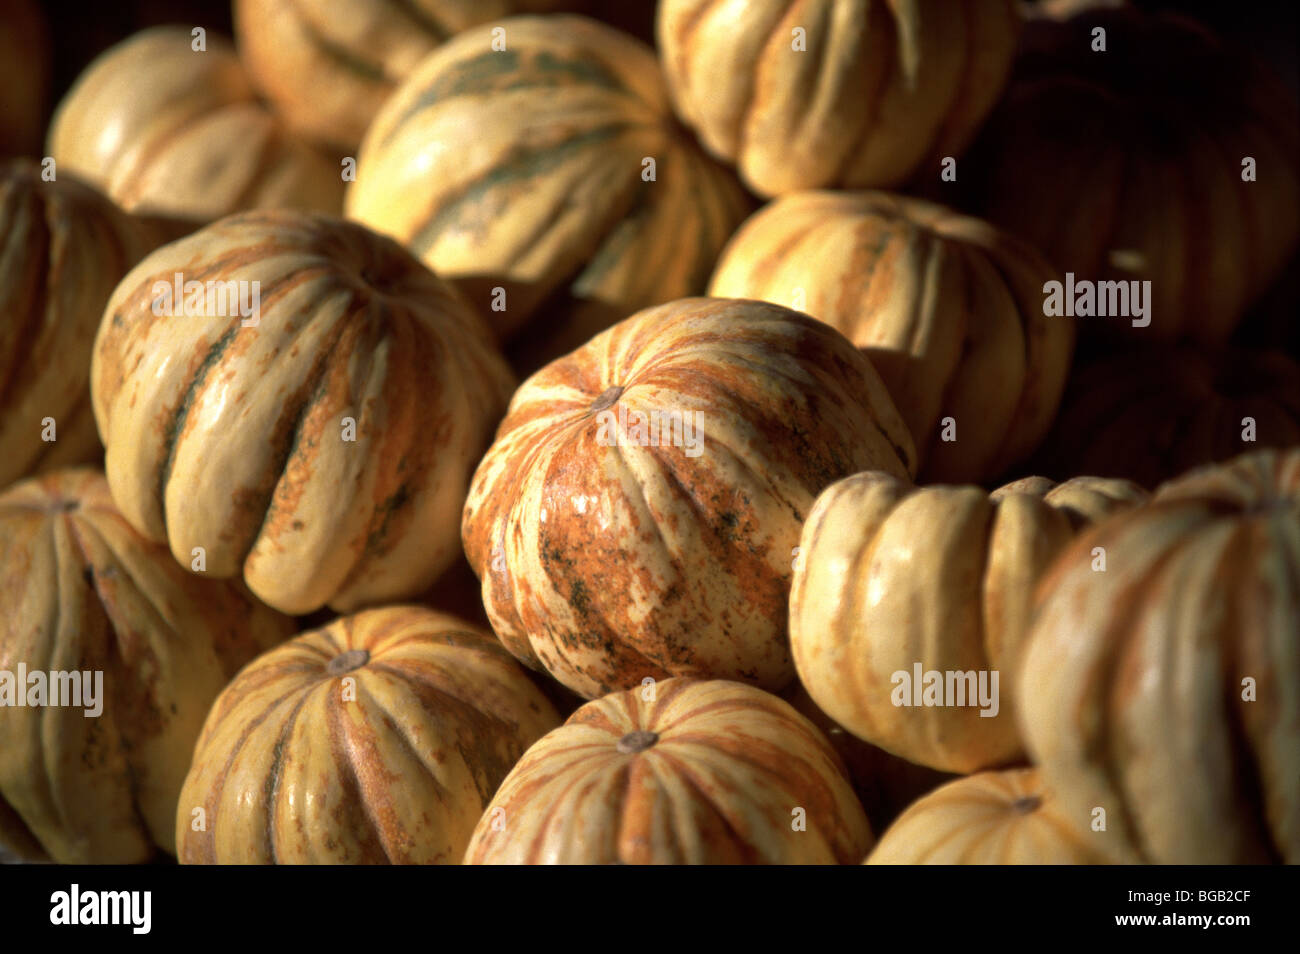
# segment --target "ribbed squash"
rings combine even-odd
[[[475,25],[519,13],[546,12],[576,5],[570,0],[416,0],[395,3],[389,0],[234,0],[234,18],[240,55],[252,78],[291,127],[313,140],[346,148],[355,148],[385,99],[427,54],[454,34]]]
[[[141,538],[115,509],[102,473],[88,469],[63,470],[17,484],[0,495],[0,674],[0,703],[0,846],[17,856],[73,864],[122,864],[148,861],[162,851],[174,853],[176,803],[207,709],[236,671],[257,654],[292,634],[293,621],[261,606],[238,584],[202,579],[184,571],[164,549]],[[80,705],[56,705],[49,673],[99,673],[86,679]],[[46,674],[48,694],[34,697],[36,672]],[[27,683],[18,683],[20,666],[25,667]]]
[[[50,79],[50,54],[48,29],[39,7],[33,0],[0,0],[0,157],[36,154],[40,147]]]
[[[93,338],[107,301],[118,280],[156,244],[158,235],[66,172],[54,181],[44,181],[36,162],[14,160],[0,164],[0,315],[0,438],[0,488],[30,473],[92,462],[101,452],[89,396],[89,367]]]
[[[457,280],[506,338],[533,321],[538,327],[528,349],[546,359],[563,354],[637,309],[703,292],[719,250],[750,207],[734,177],[707,157],[675,126],[653,51],[616,30],[581,16],[517,17],[463,32],[428,57],[384,106],[366,136],[345,202],[350,216],[400,239],[438,273]],[[506,50],[493,50],[492,29],[504,29]]]
[[[560,722],[551,705],[491,635],[450,616],[412,605],[367,610],[304,634],[256,659],[226,688],[211,709],[179,799],[175,822],[179,861],[184,864],[410,864],[459,863],[485,805],[527,747]]]
[[[1159,488],[1150,505],[1113,518],[1077,540],[1043,580],[1018,683],[1017,700],[1030,753],[1065,810],[1076,817],[1099,806],[1106,812],[1107,849],[1118,861],[1154,864],[1300,863],[1300,448],[1286,451],[1262,451],[1190,473]],[[1094,570],[1097,547],[1105,551],[1106,572]]]
[[[818,729],[779,698],[740,683],[676,678],[590,701],[529,749],[506,778],[475,830],[464,859],[469,864],[840,864],[857,862],[872,842],[871,830],[833,749]]]
[[[277,211],[230,216],[152,254],[123,279],[107,306],[95,345],[91,380],[95,417],[105,444],[108,479],[125,516],[148,538],[169,542],[175,558],[190,567],[203,547],[204,572],[219,577],[243,575],[250,588],[269,604],[290,613],[307,613],[327,603],[339,611],[419,594],[459,555],[459,517],[470,475],[506,405],[513,381],[482,320],[462,298],[396,244],[355,224],[308,213]],[[154,313],[178,274],[184,281],[211,282],[220,295],[180,296],[195,313],[173,317]],[[248,305],[256,282],[260,301],[256,321],[236,314],[224,292],[237,289]]]
[[[947,784],[911,805],[882,836],[865,863],[871,865],[1054,865],[1105,864],[1107,859],[1100,847],[1109,836],[1106,832],[1091,830],[1091,815],[1072,816],[1064,813],[1057,798],[1044,788],[1039,772],[1031,767],[972,775]]]
[[[940,159],[961,152],[1001,93],[1013,58],[1020,21],[1011,0],[664,0],[658,6],[658,45],[676,110],[714,155],[735,163],[746,183],[763,196],[819,187],[860,188],[900,185],[922,169],[938,177]]]
[[[880,373],[914,437],[921,456],[921,475],[927,481],[980,481],[995,478],[1030,454],[1049,428],[1066,379],[1074,338],[1073,320],[1043,315],[1043,284],[1055,277],[1049,265],[1029,246],[980,221],[926,201],[882,193],[799,192],[781,197],[751,217],[730,240],[713,275],[708,293],[722,297],[763,299],[804,311],[833,326],[866,352]],[[951,417],[956,432],[945,431],[944,420]]]
[[[803,527],[790,602],[790,639],[798,675],[814,701],[834,720],[863,739],[905,759],[945,771],[966,773],[1019,761],[1024,753],[1012,703],[1017,663],[1031,617],[1033,586],[1048,565],[1083,526],[1143,500],[1145,493],[1130,483],[1081,477],[1056,486],[1040,477],[1017,481],[988,494],[976,486],[915,486],[884,473],[861,473],[840,481],[822,492]],[[941,674],[943,695],[930,696],[931,673]]]
[[[207,221],[245,208],[291,207],[338,212],[343,196],[342,166],[293,137],[258,100],[229,42],[213,33],[206,37],[206,51],[194,51],[190,31],[177,26],[144,30],[109,49],[88,66],[60,104],[51,125],[46,149],[61,169],[75,173],[96,185],[126,209],[187,216]]]
[[[538,372],[517,390],[494,443],[475,473],[464,514],[463,537],[493,628],[514,654],[589,699],[671,674],[734,679],[777,690],[792,679],[786,620],[792,558],[803,519],[821,488],[866,466],[909,478],[915,453],[906,429],[868,360],[830,326],[777,306],[751,301],[688,299],[640,312]]]
[[[1078,279],[1150,281],[1150,326],[1134,327],[1129,319],[1088,319],[1088,330],[1103,330],[1141,341],[1189,339],[1215,345],[1227,339],[1247,309],[1278,273],[1300,236],[1300,131],[1295,95],[1253,57],[1231,50],[1197,23],[1169,14],[1149,15],[1129,9],[1086,10],[1064,23],[1042,18],[1025,29],[1025,47],[1008,90],[966,163],[970,207],[1044,249],[1060,270],[1074,272]],[[1107,51],[1093,52],[1095,28],[1106,30]],[[1245,158],[1254,159],[1253,181],[1243,180]]]
[[[1226,460],[1253,449],[1300,445],[1300,365],[1283,351],[1232,347],[1210,351],[1188,348],[1133,350],[1103,358],[1076,372],[1069,383],[1059,415],[1037,459],[1052,474],[1090,473],[1130,479],[1150,489],[1195,466]]]

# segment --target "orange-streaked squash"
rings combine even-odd
[[[1043,579],[1017,685],[1017,703],[1029,752],[1065,811],[1078,818],[1101,807],[1106,814],[1108,852],[1120,861],[1153,864],[1300,863],[1300,448],[1261,451],[1187,474],[1158,488],[1150,504],[1110,519],[1079,538]],[[1105,572],[1097,572],[1097,552],[1105,553]]]
[[[713,154],[736,164],[747,184],[764,196],[818,187],[858,188],[900,185],[922,168],[938,176],[940,158],[959,155],[999,96],[1011,66],[1020,22],[1012,0],[662,0],[658,9],[657,34],[662,62],[677,112]]]
[[[590,701],[531,747],[508,775],[477,825],[464,859],[469,864],[840,864],[857,862],[872,844],[871,830],[833,748],[817,728],[781,699],[741,683],[675,678]]]
[[[1082,477],[1057,485],[1038,477],[1014,482],[989,494],[977,486],[915,486],[884,473],[861,473],[836,483],[820,494],[802,530],[790,603],[790,641],[800,680],[825,714],[859,737],[905,759],[943,771],[966,773],[1023,760],[1024,752],[1013,706],[1017,663],[1031,618],[1034,583],[1083,526],[1142,501],[1146,492],[1127,482]]]
[[[783,195],[747,220],[726,246],[710,283],[710,296],[762,299],[795,308],[834,326],[869,355],[909,427],[921,456],[921,478],[927,482],[991,480],[1025,460],[1050,428],[1066,379],[1075,333],[1073,318],[1043,316],[1044,284],[1057,276],[1035,249],[988,224],[927,201],[879,192],[841,193],[818,191]]]
[[[257,603],[238,583],[201,579],[176,564],[167,550],[140,537],[116,510],[101,472],[70,468],[22,482],[0,494],[0,845],[18,857],[72,864],[123,864],[149,861],[161,852],[174,853],[176,803],[203,721],[213,700],[243,664],[293,633],[293,622]],[[56,705],[49,673],[56,671],[65,690],[82,683],[81,705]],[[47,674],[44,700],[36,696],[36,672]],[[18,704],[18,693],[27,703],[44,702],[40,708]],[[20,666],[27,672],[27,683],[18,684]]]
[[[451,616],[415,606],[390,606],[343,617],[264,654],[245,668],[217,699],[206,722],[178,803],[175,825],[179,861],[184,864],[364,864],[459,863],[484,807],[527,747],[560,722],[549,702],[490,634]]]
[[[51,124],[46,147],[59,169],[75,173],[97,186],[128,211],[161,213],[210,220],[242,209],[280,207],[306,208],[335,213],[341,208],[343,185],[341,162],[318,152],[288,133],[280,121],[259,102],[230,42],[212,33],[206,36],[206,50],[195,50],[190,30],[178,27],[156,27],[135,34],[100,55],[86,69],[60,103]]]
[[[513,381],[481,317],[453,290],[392,241],[351,222],[282,209],[231,216],[152,253],[122,280],[107,306],[95,345],[91,382],[94,412],[106,449],[107,476],[125,516],[148,538],[168,542],[177,560],[217,577],[242,576],[259,598],[288,613],[308,613],[327,603],[340,612],[420,594],[459,556],[459,522],[469,477],[506,405]],[[182,282],[200,282],[205,295],[174,294],[178,274]],[[232,307],[231,290],[239,294],[241,311]]]
[[[464,514],[463,537],[494,630],[516,656],[589,699],[669,674],[736,679],[778,691],[794,677],[787,637],[787,606],[792,563],[802,520],[823,487],[866,466],[909,478],[916,456],[906,428],[869,361],[835,330],[806,316],[765,302],[689,298],[638,313],[532,376],[516,393],[494,443],[475,473]]]

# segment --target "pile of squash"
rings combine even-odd
[[[0,0],[0,314],[0,855],[61,863],[1133,863],[1300,863],[1300,365],[1294,334],[1300,138],[1294,92],[1263,61],[1193,20],[1120,2],[987,0],[658,0],[653,22],[592,0],[234,0],[229,38],[195,25],[150,26],[106,50],[52,103],[49,31],[34,0]],[[1130,309],[1107,318],[1052,309],[1049,289],[1080,282]]]

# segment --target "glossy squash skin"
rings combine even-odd
[[[981,773],[950,782],[915,802],[886,830],[865,863],[871,865],[955,864],[960,865],[1056,865],[1105,864],[1107,859],[1102,846],[1109,835],[1092,829],[1090,815],[1072,816],[1064,813],[1058,799],[1044,787],[1039,771],[1031,767]]]
[[[1024,752],[1013,704],[1018,662],[1032,613],[1032,593],[1037,579],[1083,526],[1142,501],[1147,494],[1129,483],[1080,477],[1059,485],[1040,478],[1023,479],[988,494],[976,486],[915,486],[884,473],[861,473],[836,483],[820,494],[802,530],[790,602],[790,641],[800,680],[827,715],[856,735],[902,758],[943,771],[967,773],[1024,760]],[[943,697],[926,697],[926,680],[931,672],[941,673],[948,691],[948,673],[967,674]]]
[[[922,170],[937,177],[941,157],[959,155],[997,99],[1010,68],[1020,24],[1013,1],[1004,0],[663,0],[658,7],[657,36],[661,58],[677,112],[698,134],[711,153],[737,165],[746,183],[760,195],[774,196],[801,189],[885,187],[900,185]]]
[[[197,745],[175,818],[178,857],[182,864],[458,864],[480,815],[507,772],[529,745],[560,722],[549,702],[491,635],[451,616],[416,606],[390,606],[343,617],[261,656],[242,671],[215,702]]]
[[[147,225],[122,212],[99,193],[66,172],[52,181],[43,180],[40,166],[26,159],[0,162],[0,265],[0,400],[0,489],[31,473],[93,462],[102,453],[89,398],[89,368],[92,343],[105,305],[116,284],[160,239]]]
[[[1079,538],[1042,581],[1019,680],[1017,702],[1029,752],[1068,812],[1106,811],[1108,851],[1120,862],[1157,864],[1300,863],[1300,449],[1284,451],[1261,451],[1191,472],[1160,487],[1150,505],[1112,518]],[[1105,552],[1106,572],[1094,570],[1098,548]]]
[[[464,858],[467,864],[839,864],[856,862],[872,843],[871,830],[834,751],[823,735],[785,702],[756,688],[733,682],[675,678],[590,701],[532,747],[508,775],[477,826]]]
[[[100,55],[84,71],[59,105],[51,124],[46,147],[60,169],[77,174],[102,190],[126,210],[185,216],[208,221],[246,208],[292,207],[336,213],[341,209],[343,182],[340,161],[315,150],[287,132],[280,121],[260,103],[229,41],[208,33],[205,51],[195,51],[190,30],[178,27],[156,27],[135,34]]]
[[[399,4],[388,0],[234,0],[235,29],[240,55],[254,83],[292,128],[307,138],[346,149],[354,149],[386,98],[424,57],[453,35],[469,27],[520,13],[543,13],[574,6],[572,0],[419,0]]]
[[[220,577],[243,575],[250,588],[270,605],[298,615],[328,605],[340,611],[417,595],[457,558],[459,519],[470,474],[503,410],[514,382],[483,321],[462,298],[396,244],[355,224],[304,212],[273,211],[230,216],[148,256],[115,289],[96,340],[91,382],[95,416],[105,442],[108,480],[126,518],[149,538],[168,542],[177,560],[190,567],[201,554],[207,573]],[[178,276],[208,285],[201,301],[182,288],[183,305],[194,313],[169,315],[166,291]],[[238,312],[227,294],[232,287],[241,296]]]
[[[360,147],[356,179],[345,197],[348,215],[397,238],[439,274],[456,280],[507,339],[533,325],[529,348],[550,361],[638,309],[703,292],[718,252],[750,206],[733,174],[706,157],[674,123],[653,51],[617,30],[581,16],[514,17],[464,31],[428,57],[385,104]],[[506,50],[494,50],[492,29],[504,29]]]
[[[738,679],[778,691],[794,677],[785,632],[791,565],[802,519],[820,489],[855,470],[872,466],[908,479],[915,464],[912,442],[883,385],[865,357],[828,325],[765,302],[687,299],[637,313],[567,357],[548,365],[523,384],[472,482],[462,529],[467,556],[482,581],[484,603],[495,631],[516,656],[588,698],[671,675]]]
[[[866,353],[886,383],[921,452],[921,478],[926,482],[991,480],[1023,461],[1046,435],[1064,388],[1076,330],[1072,319],[1043,314],[1043,284],[1057,277],[1049,264],[1029,245],[983,222],[923,200],[880,192],[812,192],[785,194],[748,219],[727,244],[711,280],[709,294],[723,297],[758,298],[802,310],[835,327]]]
[[[162,852],[174,854],[176,800],[209,705],[243,664],[293,633],[293,621],[260,605],[239,583],[200,578],[177,565],[165,548],[143,539],[116,510],[102,472],[70,468],[22,482],[0,494],[0,670],[16,681],[0,680],[0,846],[20,857],[70,864],[127,864],[152,860]],[[32,696],[32,673],[100,673],[85,680],[80,705],[54,705],[54,695]],[[24,693],[28,705],[15,705],[14,692]],[[26,684],[16,684],[21,665],[28,675]]]

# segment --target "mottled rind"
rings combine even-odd
[[[449,615],[416,606],[392,606],[344,617],[268,652],[246,667],[214,703],[195,750],[193,764],[179,799],[175,822],[179,861],[184,864],[459,864],[475,824],[504,777],[530,744],[560,723],[553,707],[491,635]],[[344,656],[346,671],[331,673],[330,662]]]
[[[1030,755],[1065,810],[1074,817],[1105,809],[1108,852],[1118,861],[1157,864],[1300,863],[1300,450],[1258,452],[1187,474],[1158,488],[1151,504],[1111,518],[1077,539],[1041,582],[1016,694],[1022,729]],[[1095,569],[1098,550],[1105,555],[1105,572]]]
[[[300,615],[328,604],[341,611],[421,593],[458,557],[460,512],[472,467],[489,442],[514,382],[482,319],[459,295],[393,242],[354,224],[307,212],[246,212],[219,221],[150,255],[119,284],[108,305],[95,345],[91,382],[95,416],[107,448],[107,477],[126,518],[149,538],[168,541],[177,560],[191,567],[195,547],[203,547],[207,573],[220,578],[242,574],[250,588],[271,606]],[[185,281],[260,284],[257,323],[226,314],[155,315],[155,282],[172,285],[178,272]]]
[[[799,528],[818,491],[849,473],[873,467],[906,479],[914,472],[915,452],[907,430],[869,361],[832,327],[766,302],[687,299],[639,312],[533,376],[516,393],[495,442],[476,470],[464,514],[463,535],[467,556],[482,581],[484,603],[494,629],[515,655],[588,698],[669,675],[732,678],[778,690],[793,677],[786,633],[787,598]],[[687,446],[638,446],[620,438],[619,411],[696,414],[698,454],[690,457]],[[602,418],[592,405],[617,386],[619,398],[604,409],[614,421],[602,437]]]
[[[799,677],[814,701],[829,717],[863,739],[909,761],[945,771],[966,773],[1023,760],[1024,752],[1014,708],[1017,665],[1031,617],[1034,584],[1082,527],[1144,501],[1147,493],[1125,481],[1082,477],[1057,485],[1037,477],[1017,481],[988,494],[976,486],[914,486],[885,473],[861,473],[835,483],[819,496],[802,530],[790,601],[790,640]],[[961,706],[895,706],[895,672],[905,672],[911,681],[917,662],[924,672],[998,672],[998,712],[986,717],[976,699]]]
[[[177,565],[165,548],[144,540],[117,512],[102,474],[90,469],[62,470],[15,485],[0,496],[0,671],[101,671],[103,714],[87,718],[84,707],[0,708],[0,845],[20,855],[71,864],[122,864],[148,861],[160,850],[174,854],[176,800],[208,707],[240,666],[293,633],[293,621],[263,607],[239,584],[198,578]]]
[[[813,724],[777,697],[740,683],[676,678],[591,701],[530,748],[506,778],[478,824],[464,857],[467,864],[844,864],[858,862],[872,843],[871,830],[833,748]],[[618,744],[630,736],[639,742],[622,748]]]

